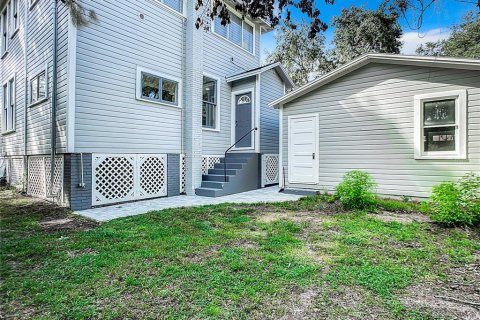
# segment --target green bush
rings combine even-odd
[[[464,176],[457,183],[449,182],[444,182],[434,187],[429,202],[432,219],[437,222],[449,225],[474,225],[480,223],[480,176],[476,174],[472,173]]]
[[[369,174],[365,172],[357,170],[349,171],[344,175],[343,180],[336,188],[336,192],[335,194],[337,198],[344,207],[350,209],[364,209],[372,207],[375,203],[375,196],[374,191],[376,184]]]

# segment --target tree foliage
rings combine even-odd
[[[78,0],[62,0],[65,4],[69,11],[72,22],[76,27],[86,25],[91,21],[97,20],[97,15],[93,9],[86,9],[80,4]]]
[[[452,32],[449,38],[444,40],[440,40],[436,42],[428,42],[417,47],[416,53],[421,55],[436,56],[446,56],[472,58],[480,58],[480,16],[469,12],[464,18],[462,22],[458,25],[456,25],[452,28]]]
[[[334,46],[333,53],[333,58],[336,64],[344,64],[366,53],[399,53],[402,45],[400,38],[402,34],[402,29],[398,21],[398,14],[382,8],[375,10],[367,10],[362,8],[351,6],[350,8],[342,10],[340,15],[332,19],[332,25],[336,28],[333,42]]]
[[[274,51],[268,55],[267,62],[281,62],[283,66],[295,84],[295,85],[300,86],[324,73],[329,72],[332,66],[325,52],[325,39],[322,33],[318,33],[310,41],[306,40],[310,29],[308,25],[301,24],[294,29],[286,25],[280,26],[275,36],[276,42],[276,47]]]

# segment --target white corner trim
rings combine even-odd
[[[67,153],[75,153],[75,127],[76,105],[76,63],[77,51],[76,53],[77,45],[77,28],[73,24],[69,18],[68,21],[68,66],[67,83],[68,81],[67,90],[67,125],[66,129],[67,141]]]
[[[419,160],[447,160],[452,159],[462,160],[467,159],[467,90],[463,89],[463,90],[442,91],[416,95],[414,97],[414,159]],[[455,117],[457,123],[455,133],[456,150],[454,151],[425,152],[423,142],[423,103],[427,101],[442,99],[456,99],[455,106]]]
[[[221,77],[211,74],[207,72],[203,72],[203,76],[213,79],[217,81],[216,92],[217,96],[216,121],[215,128],[203,128],[203,125],[202,128],[203,130],[207,131],[220,132],[221,126]],[[203,88],[203,83],[202,86]]]
[[[283,165],[283,107],[280,107],[279,110],[279,169],[278,167],[279,173],[279,185],[281,188],[285,188],[284,182]]]
[[[257,129],[254,133],[255,144],[255,151],[256,153],[260,153],[261,149],[260,150],[260,146],[261,126],[260,120],[261,112],[261,102],[260,98],[261,86],[260,80],[261,82],[261,74],[256,75],[255,101],[254,110],[255,116],[254,127],[257,127]]]

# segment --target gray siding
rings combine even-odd
[[[128,153],[154,152],[169,153],[180,153],[182,148],[182,109],[174,107],[135,100],[135,94],[137,66],[159,71],[167,76],[182,78],[183,48],[185,31],[183,18],[168,10],[156,1],[144,0],[134,2],[109,0],[86,0],[84,5],[95,10],[99,21],[78,29],[77,37],[75,152]],[[140,19],[140,14],[144,14],[144,19]]]
[[[204,35],[204,72],[214,75],[221,79],[220,88],[220,132],[203,130],[203,154],[208,155],[213,155],[222,154],[231,144],[231,95],[232,89],[230,85],[223,79],[227,76],[260,66],[260,52],[261,54],[259,28],[257,25],[255,37],[255,56],[225,39],[208,31]]]
[[[290,103],[284,108],[283,127],[283,163],[288,176],[288,115],[319,113],[319,145],[320,149],[319,182],[314,188],[333,190],[340,181],[344,173],[350,170],[359,169],[369,172],[377,181],[379,194],[397,196],[404,195],[418,197],[428,197],[432,186],[442,181],[456,179],[471,171],[480,171],[480,71],[471,71],[396,65],[370,64]],[[414,95],[432,92],[439,92],[459,89],[468,89],[468,160],[414,160]],[[291,185],[288,187],[313,188],[307,185]]]
[[[261,74],[260,97],[261,106],[260,113],[260,153],[272,153],[277,154],[279,151],[279,119],[278,110],[270,106],[268,104],[284,95],[284,83],[275,70],[270,70]]]

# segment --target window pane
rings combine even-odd
[[[38,90],[37,92],[38,84],[38,78],[36,77],[31,80],[30,91],[31,89],[31,103],[33,103],[37,101],[38,99]]]
[[[211,128],[215,128],[215,115],[216,107],[213,103],[203,102],[202,111],[202,123],[203,127]]]
[[[211,78],[204,77],[203,80],[203,91],[202,100],[208,102],[216,104],[216,81],[213,79],[209,79]]]
[[[227,28],[226,24],[224,27],[221,23],[221,19],[217,18],[215,18],[214,23],[214,32],[226,38],[227,38]]]
[[[176,95],[177,87],[177,82],[165,79],[162,79],[162,100],[168,102],[176,103],[177,101]]]
[[[249,51],[249,52],[253,52],[253,27],[246,23],[244,23],[243,26],[243,48]]]
[[[230,14],[230,18],[231,22],[229,26],[230,30],[229,35],[229,40],[240,46],[242,45],[242,19],[231,13]]]
[[[38,96],[39,100],[42,99],[44,99],[46,97],[45,84],[45,72],[43,72],[43,73],[39,75],[38,80]]]
[[[455,127],[451,127],[429,128],[424,128],[424,152],[441,151],[455,151]]]
[[[14,107],[15,100],[14,81],[12,80],[10,81],[9,82],[9,105],[10,109],[8,111],[7,119],[8,123],[7,126],[7,130],[12,130],[13,128]]]
[[[158,77],[144,73],[142,73],[142,97],[145,98],[155,100],[159,100],[160,77]]]
[[[447,99],[449,100],[444,100],[425,102],[424,105],[424,126],[440,125],[451,124],[455,124],[455,99]]]
[[[181,0],[164,0],[164,4],[177,11],[181,13],[182,13],[183,9],[183,1]]]

